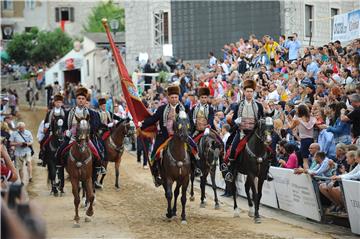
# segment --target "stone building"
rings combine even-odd
[[[187,1],[157,0],[131,1],[127,0],[124,4],[125,10],[125,22],[127,51],[126,60],[128,69],[131,73],[139,64],[137,60],[140,53],[147,53],[152,61],[163,55],[163,46],[169,44],[172,48],[174,56],[185,60],[196,61],[206,59],[209,51],[214,51],[217,56],[221,55],[221,49],[225,43],[238,41],[240,37],[247,38],[252,33],[260,37],[268,33],[277,40],[281,34],[288,35],[296,31],[303,46],[310,45],[321,45],[330,41],[332,29],[332,16],[360,8],[360,1],[354,0],[331,1],[327,0],[293,0],[261,1]]]

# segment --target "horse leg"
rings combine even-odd
[[[184,224],[187,224],[186,219],[186,215],[185,210],[187,198],[186,198],[188,183],[189,185],[189,178],[187,177],[185,177],[184,181],[182,183],[182,194],[181,198],[182,208],[182,212],[181,216],[182,222],[180,223]]]
[[[115,177],[116,175],[115,185],[116,189],[120,189],[119,182],[119,173],[120,175],[119,171],[120,163],[120,159],[118,159],[115,163]]]
[[[61,167],[57,168],[57,169],[59,184],[60,196],[61,196],[65,193],[64,190],[65,179],[64,172],[64,167]]]
[[[254,217],[255,223],[261,223],[261,219],[259,213],[259,208],[262,195],[262,190],[263,184],[265,179],[263,178],[259,178],[258,180],[258,184],[257,197],[255,203],[255,219]]]
[[[254,216],[255,223],[260,223],[259,219],[260,219],[257,211],[257,216],[256,213],[256,204],[258,196],[257,191],[255,184],[255,177],[251,175],[250,177],[248,174],[249,181],[250,187],[251,185],[252,197],[253,201],[255,205],[255,218]]]
[[[200,206],[201,208],[205,208],[206,204],[205,195],[205,188],[207,173],[204,172],[203,176],[200,177],[200,181],[201,195],[201,201]]]
[[[87,201],[89,202],[89,206],[86,212],[85,222],[90,222],[91,220],[91,215],[92,217],[94,213],[93,210],[94,195],[92,179],[93,178],[89,177],[87,178],[86,187]]]
[[[72,191],[74,198],[75,213],[74,220],[74,227],[80,227],[79,221],[80,219],[78,212],[78,208],[80,203],[79,188],[79,183],[76,179],[72,178],[71,181],[72,187]]]
[[[177,181],[176,186],[174,192],[174,202],[172,212],[172,216],[176,216],[177,208],[177,197],[178,199],[181,184],[178,182]]]
[[[210,175],[212,183],[212,188],[214,192],[215,209],[219,209],[220,206],[218,201],[217,192],[217,188],[215,179],[216,167],[213,166],[213,167],[210,172]]]
[[[252,200],[250,194],[250,189],[251,185],[250,178],[249,175],[246,179],[245,185],[245,189],[247,197],[249,209],[248,216],[250,217],[254,217],[254,209]]]
[[[86,196],[86,186],[85,182],[81,181],[82,197],[82,203],[81,207],[82,207],[86,208],[88,203],[88,200]],[[80,192],[80,189],[79,190]]]
[[[171,219],[172,215],[171,208],[171,202],[173,194],[172,193],[172,186],[173,182],[169,180],[167,180],[166,185],[166,196],[168,204],[167,212],[166,217],[169,219]]]
[[[232,182],[231,183],[232,188],[233,192],[234,209],[234,217],[240,217],[240,210],[237,205],[237,199],[236,201],[237,195],[237,189],[235,181],[236,181],[237,172],[238,171],[234,170],[234,178]]]
[[[194,193],[194,178],[195,180],[194,172],[191,172],[190,179],[191,177],[191,184],[190,197],[190,201],[194,201],[195,200]]]

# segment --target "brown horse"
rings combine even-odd
[[[126,121],[125,121],[119,122],[111,131],[110,135],[105,141],[105,145],[106,155],[107,155],[104,167],[107,168],[108,162],[114,162],[115,164],[115,173],[116,177],[115,182],[115,186],[118,190],[119,188],[119,169],[121,161],[121,158],[124,151],[124,137],[130,134],[130,125],[127,119]],[[97,188],[102,188],[103,186],[103,181],[106,174],[103,174],[101,178],[100,183],[97,183],[97,179],[95,183],[95,184]]]
[[[210,172],[210,176],[214,193],[215,209],[218,209],[220,206],[218,201],[217,192],[217,188],[215,178],[217,162],[222,162],[222,158],[224,154],[224,146],[222,142],[219,142],[219,136],[217,136],[215,132],[211,130],[207,135],[202,136],[198,144],[201,168],[203,174],[200,178],[201,198],[201,202],[200,207],[204,208],[206,205],[206,197],[205,192],[207,177]],[[194,194],[193,187],[194,179],[194,175],[192,172],[191,177],[191,189],[190,194],[191,196],[190,200],[194,200]]]
[[[70,147],[68,155],[66,165],[66,169],[69,175],[72,186],[72,192],[74,196],[75,215],[74,220],[74,227],[80,227],[79,221],[80,219],[78,212],[80,201],[80,194],[79,196],[80,188],[80,182],[86,187],[82,189],[86,191],[86,198],[90,203],[87,209],[86,213],[85,222],[90,222],[93,214],[93,207],[94,197],[92,177],[93,173],[93,165],[92,154],[88,146],[90,138],[90,131],[89,116],[86,118],[79,118],[75,116],[77,121],[77,125],[75,139],[75,143]]]
[[[190,126],[189,121],[185,112],[181,111],[177,115],[174,124],[174,135],[169,141],[167,146],[164,150],[161,164],[160,169],[160,174],[163,181],[163,185],[168,203],[168,206],[166,216],[169,219],[176,215],[177,206],[176,206],[180,188],[181,186],[182,194],[181,198],[182,208],[182,215],[181,213],[182,224],[186,224],[186,220],[185,207],[187,198],[186,197],[187,189],[189,182],[189,177],[191,170],[191,165],[187,142],[189,136],[188,131]],[[171,207],[171,203],[173,195],[172,186],[175,181],[176,185],[174,192],[174,204],[172,209]]]

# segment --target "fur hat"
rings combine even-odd
[[[209,96],[210,94],[210,89],[207,87],[202,87],[198,89],[198,95],[199,97],[204,95]]]
[[[88,89],[84,87],[79,87],[76,91],[76,97],[80,96],[84,96],[86,99],[88,95]]]
[[[173,94],[180,95],[180,90],[179,86],[170,86],[167,88],[167,92],[168,96],[173,95]]]
[[[55,95],[54,96],[53,100],[54,102],[57,101],[63,101],[64,99],[64,98],[61,94],[57,94]]]
[[[254,90],[256,89],[256,82],[253,80],[245,80],[243,84],[243,89],[245,90],[246,88],[250,88]]]
[[[98,104],[99,106],[105,104],[106,104],[106,99],[104,98],[99,98],[98,100]]]

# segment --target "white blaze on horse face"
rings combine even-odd
[[[265,122],[266,125],[268,126],[272,126],[273,125],[273,121],[271,117],[266,117]]]
[[[179,114],[179,118],[182,119],[186,119],[187,117],[186,112],[184,111],[180,111]]]
[[[57,124],[59,127],[63,126],[63,120],[61,119],[60,118],[57,122]]]

